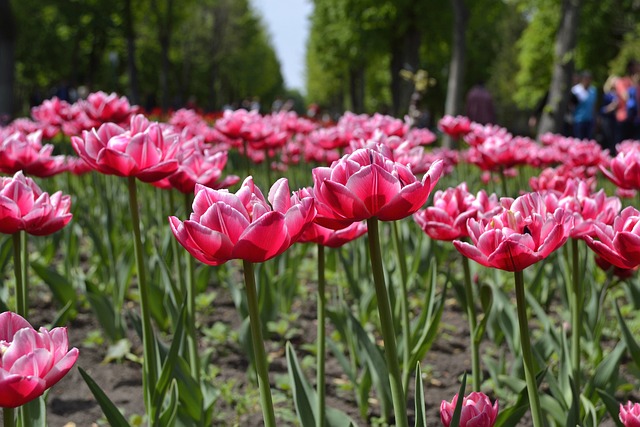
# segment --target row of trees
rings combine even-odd
[[[314,6],[307,56],[309,98],[331,106],[337,110],[348,108],[357,111],[388,110],[398,115],[406,112],[413,87],[400,79],[399,70],[403,68],[413,71],[425,68],[437,83],[426,96],[426,107],[435,114],[462,112],[463,95],[475,82],[485,81],[497,100],[500,116],[505,124],[514,124],[514,111],[531,110],[550,89],[554,104],[545,109],[548,115],[545,127],[558,130],[552,113],[561,111],[566,103],[572,74],[575,69],[590,69],[600,84],[612,73],[622,73],[627,58],[640,56],[640,27],[636,24],[640,15],[640,3],[634,0],[396,0],[313,0]]]
[[[611,73],[622,73],[627,58],[640,58],[640,3],[636,0],[307,0],[314,3],[307,53],[307,99],[338,112],[350,109],[356,112],[379,111],[397,115],[406,113],[414,86],[401,77],[401,70],[426,70],[435,80],[423,102],[433,115],[462,113],[464,93],[477,81],[486,81],[497,102],[501,124],[517,125],[518,111],[529,110],[550,90],[552,95],[542,125],[557,130],[557,118],[566,104],[571,75],[575,69],[590,69],[599,84]],[[184,105],[190,99],[206,109],[215,110],[242,99],[257,96],[267,105],[285,90],[278,60],[263,24],[247,0],[0,0],[0,114],[26,110],[28,102],[51,96],[54,88],[84,85],[93,90],[117,91],[128,95],[137,104],[167,107]]]
[[[52,1],[30,0],[0,0],[0,61],[8,70],[11,62],[15,78],[14,104],[0,107],[0,111],[24,110],[28,100],[49,97],[57,89],[68,86],[77,87],[83,85],[92,90],[116,91],[127,94],[136,104],[156,104],[165,108],[184,105],[190,99],[206,109],[219,109],[225,104],[256,96],[268,102],[284,91],[280,65],[263,24],[247,0],[64,0]],[[5,59],[4,41],[14,42],[10,61]],[[5,92],[7,85],[0,82],[0,99],[9,99]],[[4,66],[0,68],[0,81],[2,76]]]

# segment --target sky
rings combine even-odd
[[[305,51],[309,28],[309,17],[312,11],[312,0],[252,0],[255,8],[261,15],[264,23],[270,36],[280,62],[283,75],[287,87],[305,92]]]

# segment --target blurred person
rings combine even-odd
[[[484,85],[484,81],[480,81],[470,89],[467,95],[466,104],[466,114],[469,119],[480,124],[495,124],[496,121],[493,97]]]
[[[637,63],[634,59],[627,62],[625,75],[616,79],[614,87],[618,102],[615,113],[614,140],[615,145],[624,140],[633,138],[634,130],[634,111],[637,116],[637,106],[636,93],[632,89],[637,84],[635,81],[637,74]],[[630,98],[630,89],[633,93]]]
[[[599,127],[601,134],[600,143],[603,149],[608,149],[611,155],[615,157],[614,125],[615,127],[615,113],[619,102],[616,95],[615,86],[617,76],[613,75],[608,77],[603,86],[602,104],[599,113]]]
[[[575,96],[575,106],[573,112],[573,129],[574,137],[580,139],[592,139],[594,126],[594,113],[597,97],[596,87],[592,85],[592,74],[588,71],[583,71],[580,75],[578,83],[573,86],[571,90],[573,96]]]

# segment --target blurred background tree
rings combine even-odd
[[[315,8],[309,18],[310,34],[307,41],[305,102],[319,104],[326,111],[339,114],[348,109],[357,112],[381,112],[401,116],[406,113],[413,90],[411,83],[400,78],[400,71],[426,70],[436,83],[419,102],[419,108],[429,112],[433,122],[444,113],[448,92],[451,100],[447,112],[464,114],[464,96],[475,83],[484,81],[496,100],[498,122],[526,134],[526,118],[550,88],[554,63],[571,58],[576,70],[589,69],[600,86],[609,74],[620,73],[628,58],[640,58],[640,3],[636,0],[580,0],[576,46],[563,58],[556,58],[553,50],[563,12],[558,0],[309,0]],[[265,108],[277,97],[301,96],[287,90],[273,46],[261,18],[249,0],[0,0],[0,112],[26,113],[28,107],[54,95],[66,97],[71,89],[118,91],[145,107],[178,108],[187,105],[214,111],[228,105],[237,107],[243,99],[258,99]]]

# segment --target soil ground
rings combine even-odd
[[[70,346],[79,347],[80,355],[77,364],[89,373],[127,418],[144,412],[141,370],[140,365],[131,361],[105,363],[106,345],[92,345],[87,337],[101,329],[91,311],[81,312],[68,326]],[[471,365],[466,350],[468,330],[464,316],[454,304],[448,304],[443,315],[441,327],[445,332],[438,338],[422,364],[427,404],[428,423],[433,426],[440,425],[439,408],[441,400],[450,399],[459,389],[459,376]],[[224,347],[214,350],[213,362],[217,367],[216,384],[232,387],[232,391],[216,403],[216,426],[262,426],[257,386],[251,383],[247,374],[248,360],[239,344],[227,343]],[[100,408],[77,369],[73,368],[48,394],[48,426],[55,427],[107,425]],[[345,412],[362,426],[371,425],[379,406],[372,396],[369,419],[363,419],[359,414],[352,392],[342,389],[347,380],[336,360],[329,353],[326,370],[327,384],[327,404]],[[283,341],[276,335],[267,344],[270,361],[271,384],[277,407],[278,425],[293,425],[295,415],[290,395],[284,399],[277,399],[285,393],[280,387],[287,375]],[[229,325],[232,330],[240,326],[241,321],[229,294],[224,290],[218,290],[212,314],[201,320],[203,328],[219,322]],[[315,309],[310,306],[292,325],[298,332],[291,338],[301,362],[305,355],[304,344],[314,344],[316,336]],[[56,315],[55,308],[47,302],[39,301],[37,309],[33,310],[32,323],[37,326],[50,323]],[[137,337],[131,336],[134,352],[141,350]],[[308,370],[307,375],[312,378],[313,372]],[[246,398],[235,400],[234,396]]]

